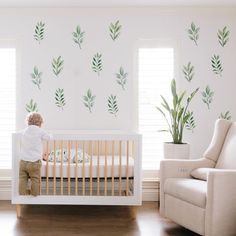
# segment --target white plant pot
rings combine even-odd
[[[190,145],[186,143],[182,144],[166,143],[164,143],[164,159],[189,159],[190,147]]]

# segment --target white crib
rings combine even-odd
[[[53,139],[44,143],[44,151],[51,154],[52,160],[42,161],[40,188],[40,195],[36,197],[29,195],[19,195],[18,187],[19,183],[19,163],[20,141],[20,133],[13,134],[12,159],[13,166],[12,191],[12,204],[17,204],[17,215],[20,216],[20,204],[60,204],[64,205],[68,204],[73,205],[140,205],[142,200],[141,197],[141,150],[142,144],[141,135],[134,133],[126,133],[110,131],[55,131],[53,134]],[[67,159],[63,161],[63,152],[67,154]],[[59,161],[57,158],[56,153],[59,153]],[[79,157],[79,150],[81,155]]]

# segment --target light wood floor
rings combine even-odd
[[[5,236],[73,236],[77,235],[82,236],[196,236],[198,235],[167,220],[160,217],[159,215],[157,202],[144,202],[141,207],[111,206],[75,206],[29,205],[23,206],[21,219],[16,219],[15,206],[11,205],[10,201],[0,201],[0,235]]]

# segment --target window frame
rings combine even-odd
[[[15,131],[17,128],[17,120],[18,114],[20,111],[18,110],[20,106],[19,106],[21,103],[21,98],[19,88],[20,88],[19,75],[19,55],[18,50],[19,52],[18,42],[14,39],[0,39],[0,47],[1,49],[6,48],[14,48],[15,50],[15,91]],[[1,165],[0,168],[0,180],[7,180],[11,178],[12,172],[12,167],[8,168],[3,168]]]
[[[139,49],[142,48],[173,48],[174,50],[174,78],[179,78],[179,46],[177,40],[175,40],[171,38],[158,38],[156,39],[141,39],[136,42],[134,50],[134,79],[133,87],[134,95],[134,110],[135,118],[133,122],[134,122],[134,128],[137,132],[139,129],[139,73],[138,75],[139,67],[138,69],[139,63]],[[159,169],[155,170],[151,169],[142,169],[143,177],[143,179],[158,179],[159,177]]]

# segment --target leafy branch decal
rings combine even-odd
[[[214,92],[210,90],[209,86],[207,86],[205,90],[205,91],[202,92],[202,100],[207,106],[209,110],[210,108],[210,103],[212,102],[213,98]]]
[[[118,110],[118,106],[116,96],[115,96],[111,94],[108,98],[108,112],[116,116],[117,113],[119,109]]]
[[[197,47],[197,44],[198,46],[197,42],[199,38],[199,35],[200,27],[195,27],[197,26],[193,23],[195,22],[192,22],[190,27],[187,32],[188,32],[189,36],[190,39],[193,40]]]
[[[229,37],[230,31],[226,29],[228,28],[225,26],[222,31],[219,29],[217,34],[218,38],[218,41],[222,47],[224,47],[228,41],[229,39]]]
[[[88,108],[90,113],[92,112],[91,110],[94,104],[94,99],[95,101],[96,96],[92,95],[92,93],[90,89],[88,89],[87,94],[84,96],[83,97],[84,102],[83,102],[85,106],[86,107]]]
[[[183,68],[183,72],[186,80],[190,82],[193,78],[194,74],[194,66],[190,64],[192,63],[190,62],[185,66],[184,64]]]
[[[34,65],[33,73],[30,74],[32,78],[32,82],[39,88],[37,89],[40,89],[40,85],[42,82],[41,75],[42,77],[42,72],[39,72],[38,68],[35,66]]]
[[[64,89],[62,89],[58,88],[55,93],[55,103],[57,107],[62,108],[63,111],[63,107],[67,104],[65,102]]]
[[[92,63],[92,67],[93,71],[97,73],[99,77],[99,72],[102,71],[102,54],[96,53],[93,58]]]
[[[31,99],[29,103],[30,104],[26,104],[26,111],[29,112],[38,112],[37,103],[32,100],[34,99]]]
[[[123,26],[119,24],[119,20],[117,20],[114,24],[112,23],[110,24],[109,29],[110,33],[110,37],[111,37],[114,42],[120,34],[120,32],[122,27]]]
[[[81,48],[81,44],[83,43],[84,37],[85,32],[83,31],[81,31],[81,29],[79,25],[77,25],[75,32],[72,33],[74,42],[79,45],[80,50]]]
[[[226,111],[225,113],[221,113],[219,117],[220,118],[222,119],[231,120],[231,116],[230,111]]]
[[[194,128],[196,128],[195,120],[194,119],[193,112],[188,111],[187,115],[188,115],[189,118],[188,119],[186,122],[186,126],[185,124],[186,129],[192,131],[193,133]]]
[[[215,74],[220,76],[221,78],[223,70],[222,63],[221,63],[219,55],[214,55],[211,59],[212,70]]]
[[[52,64],[53,72],[57,77],[63,69],[64,60],[63,60],[61,56],[60,55],[57,59],[53,58]]]
[[[39,45],[40,43],[44,38],[45,23],[44,23],[40,21],[40,23],[39,21],[35,27],[35,29],[34,33],[35,31],[34,37],[37,42],[38,40]]]
[[[117,78],[116,80],[119,85],[121,85],[122,89],[125,90],[125,87],[124,86],[126,85],[128,73],[124,71],[123,67],[120,67],[119,71],[120,72],[116,73],[116,78]]]

